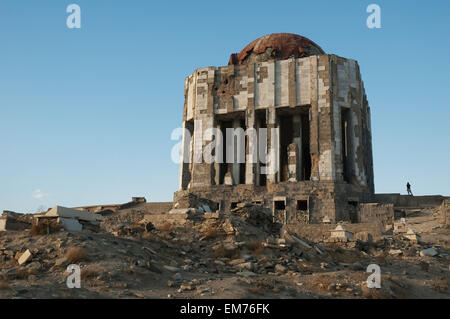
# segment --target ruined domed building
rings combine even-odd
[[[285,223],[315,223],[345,221],[358,222],[357,212],[360,203],[367,203],[372,200],[374,189],[370,112],[358,64],[355,60],[348,59],[325,53],[318,45],[306,38],[295,34],[281,33],[267,35],[253,41],[240,52],[232,55],[227,66],[199,68],[185,80],[185,101],[183,113],[183,127],[185,131],[182,142],[182,156],[185,160],[180,167],[180,189],[175,194],[175,198],[191,193],[217,202],[222,211],[228,211],[241,202],[253,202],[272,209],[276,220]],[[264,141],[255,142],[248,134],[231,145],[225,130],[230,128],[259,132],[265,129]],[[223,162],[202,160],[202,152],[210,146],[213,139],[216,143],[213,155],[223,154]],[[241,143],[245,150],[244,161],[226,163],[227,153],[237,149]],[[224,134],[208,139],[207,131],[215,128]]]

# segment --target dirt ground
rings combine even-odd
[[[425,209],[408,213],[408,226],[422,237],[419,243],[412,242],[399,235],[387,235],[375,242],[319,243],[304,242],[300,244],[280,235],[280,231],[262,215],[245,209],[237,210],[233,216],[205,221],[190,221],[180,225],[168,222],[145,229],[145,224],[139,223],[149,212],[140,207],[116,212],[106,217],[99,231],[88,231],[78,232],[56,231],[48,235],[31,235],[30,230],[0,233],[0,299],[57,298],[296,298],[300,299],[315,298],[449,298],[449,248],[450,232],[448,226],[440,225],[436,210]],[[66,283],[69,263],[81,266],[81,288],[69,289]],[[366,282],[369,275],[366,267],[371,264],[378,264],[381,269],[381,288],[368,289]],[[18,260],[27,249],[33,255],[25,264],[19,265]],[[421,250],[434,248],[436,256],[421,256]]]

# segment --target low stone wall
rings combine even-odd
[[[439,195],[421,196],[417,196],[403,195],[394,193],[392,194],[375,194],[373,197],[373,201],[383,204],[393,203],[395,207],[409,207],[413,208],[420,207],[436,207],[441,205],[444,200],[449,198]]]
[[[290,233],[313,242],[322,242],[329,238],[332,230],[334,230],[337,226],[337,224],[309,224],[300,226],[288,225],[284,226]],[[343,224],[346,229],[354,234],[355,239],[359,239],[363,241],[367,241],[370,234],[373,239],[376,240],[381,237],[382,233],[384,229],[379,223],[375,224],[371,223],[360,223],[358,224]]]
[[[352,186],[345,183],[340,183],[320,181],[303,181],[299,182],[282,182],[265,186],[243,185],[230,186],[224,185],[219,185],[200,187],[195,187],[183,191],[179,191],[174,194],[174,202],[178,202],[183,197],[190,193],[194,194],[198,197],[208,199],[220,204],[220,210],[228,213],[235,203],[242,202],[257,202],[262,206],[272,210],[275,215],[280,214],[284,216],[287,223],[294,223],[298,224],[307,223],[321,223],[324,218],[328,218],[332,221],[351,220],[348,212],[349,208],[348,206],[349,198],[356,198],[356,202],[365,202],[364,192]],[[307,201],[307,209],[300,209],[299,202]],[[283,208],[276,209],[275,205],[275,201],[283,202]]]
[[[160,214],[168,212],[172,209],[173,205],[173,202],[149,202],[145,204],[145,210],[148,211],[149,211],[154,214]]]
[[[364,204],[360,204],[360,209],[359,213],[358,222],[363,223],[379,223],[384,226],[388,225],[392,225],[394,222],[394,206],[395,205],[391,204],[368,203]]]
[[[14,218],[3,216],[5,217],[0,217],[0,231],[19,231],[27,229],[31,227],[31,224],[26,223],[15,219]]]

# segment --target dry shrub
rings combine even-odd
[[[262,242],[260,241],[254,241],[247,243],[247,248],[251,251],[258,255],[261,255],[264,251],[264,247]]]
[[[85,252],[84,248],[80,247],[77,247],[73,246],[68,249],[65,255],[65,257],[68,263],[73,264],[74,264],[84,259],[86,255]]]
[[[436,291],[440,293],[448,293],[449,291],[449,282],[447,278],[441,278],[443,279],[438,279],[433,282],[431,288]]]
[[[319,275],[318,277],[317,275],[314,281],[314,284],[318,287],[324,290],[328,290],[328,288],[336,282],[336,278],[326,275]]]
[[[54,221],[43,220],[36,224],[33,224],[30,233],[31,231],[31,236],[42,236],[58,232],[61,230],[62,226],[57,223]]]
[[[208,226],[203,232],[203,237],[206,239],[210,239],[217,238],[219,235],[219,230],[214,226]]]
[[[222,245],[220,246],[214,250],[214,252],[213,256],[216,258],[226,258],[235,259],[240,258],[240,254],[238,250],[236,249],[227,249]]]
[[[260,287],[252,287],[248,289],[249,292],[254,294],[261,295],[262,295],[262,288]]]
[[[154,241],[158,239],[157,238],[155,234],[149,232],[145,232],[142,234],[142,238],[150,241]]]
[[[9,286],[7,282],[3,280],[1,281],[0,282],[0,290],[4,290],[8,288],[9,288]]]
[[[166,222],[162,224],[157,228],[161,231],[164,231],[169,232],[173,230],[174,229],[173,225],[169,222]]]
[[[381,294],[380,291],[381,289],[374,288],[370,289],[369,288],[365,288],[362,293],[362,297],[366,299],[385,299],[386,297]]]
[[[27,269],[23,268],[20,269],[19,268],[14,276],[14,279],[19,280],[27,280],[30,274],[30,273]]]
[[[91,279],[96,277],[100,274],[100,270],[97,268],[93,267],[89,267],[81,270],[81,279],[84,280]]]

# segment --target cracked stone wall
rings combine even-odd
[[[237,170],[246,169],[239,183],[248,186],[252,189],[263,187],[262,192],[270,193],[282,184],[289,183],[299,183],[298,190],[290,184],[285,195],[290,199],[295,198],[295,192],[311,196],[310,221],[320,222],[322,215],[335,220],[348,219],[348,197],[353,196],[361,203],[369,200],[374,190],[370,118],[370,112],[357,62],[333,55],[324,54],[309,57],[218,67],[199,68],[185,80],[185,101],[183,117],[183,128],[194,124],[194,120],[201,120],[202,124],[193,126],[193,141],[189,145],[187,139],[183,138],[182,155],[189,151],[189,158],[201,159],[202,150],[211,142],[201,138],[208,128],[218,127],[221,121],[231,121],[238,117],[243,119],[245,124],[243,129],[256,128],[262,124],[257,121],[257,114],[265,114],[265,125],[268,129],[280,127],[282,114],[305,114],[309,120],[309,142],[310,176],[309,180],[298,180],[282,181],[280,166],[277,173],[267,175],[267,186],[259,185],[260,163],[251,163],[250,146],[248,140],[246,147],[246,163],[243,167],[234,166],[234,176],[238,176]],[[216,191],[219,181],[220,165],[202,162],[199,163],[182,164],[180,168],[180,191],[187,190],[193,192],[206,187],[212,195],[218,197]],[[348,110],[349,118],[347,160],[352,164],[344,170],[342,119],[342,110]],[[317,183],[330,183],[334,184],[332,193],[321,194],[330,190],[329,184],[320,191]],[[267,143],[269,151],[281,143],[274,144],[269,133]],[[287,200],[287,210],[293,210],[294,205],[290,205]],[[301,156],[297,156],[297,167],[300,167]],[[298,133],[296,141],[303,150]],[[238,191],[233,198],[244,195]],[[291,169],[295,165],[290,158]],[[311,188],[307,183],[316,185]],[[349,180],[345,181],[345,173]]]

